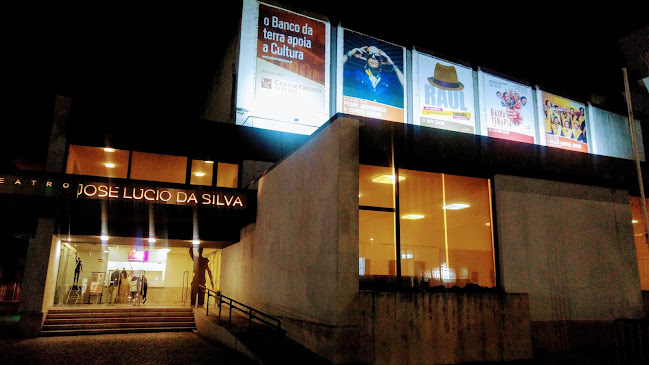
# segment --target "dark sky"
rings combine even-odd
[[[9,63],[3,68],[4,120],[11,121],[12,127],[0,142],[6,145],[28,138],[31,126],[51,118],[51,96],[56,93],[72,95],[74,108],[91,122],[104,122],[112,120],[157,120],[168,123],[199,118],[201,107],[228,40],[238,28],[238,0],[194,8],[173,6],[142,9],[96,7],[79,9],[59,9],[36,20],[31,13],[17,15],[4,36],[4,59]],[[328,17],[334,26],[341,22],[344,27],[408,47],[416,46],[510,76],[582,102],[588,101],[591,95],[618,95],[623,86],[620,68],[622,64],[616,42],[621,37],[649,25],[645,10],[620,6],[615,9],[546,4],[537,8],[513,3],[482,2],[478,5],[467,2],[369,2],[334,0],[315,2],[287,0],[283,3]]]

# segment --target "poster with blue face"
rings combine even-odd
[[[475,133],[475,122],[474,103],[473,80],[472,69],[442,60],[422,53],[413,52],[413,58],[415,62],[416,84],[415,93],[419,99],[413,124],[429,127],[467,133]]]
[[[339,62],[343,71],[342,76],[343,91],[342,100],[342,113],[405,123],[405,90],[406,84],[404,72],[405,48],[351,31],[344,30],[343,52]]]

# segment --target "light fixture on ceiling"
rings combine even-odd
[[[205,173],[203,172],[197,172],[196,171],[195,176],[200,177],[206,176],[205,175]]]
[[[106,147],[105,146],[104,151],[108,153],[112,153],[116,151],[115,150],[114,148]]]
[[[638,220],[634,220],[636,219],[632,220],[633,225],[634,224],[637,224],[638,222]]]
[[[208,160],[204,161],[206,164],[214,164],[214,161]]]
[[[421,214],[409,214],[401,216],[402,219],[412,220],[416,220],[425,218],[425,216]]]
[[[461,203],[452,203],[454,204],[449,204],[443,207],[443,209],[450,210],[459,210],[464,209],[470,207],[470,205],[469,204]]]
[[[386,184],[394,184],[395,180],[395,176],[391,174],[384,174],[376,177],[372,179],[372,182]],[[407,177],[399,175],[398,180],[399,182],[404,181]]]
[[[152,237],[148,239],[148,242],[151,243],[155,243],[156,241],[156,239]]]
[[[105,163],[104,164],[106,168],[114,168],[117,166],[113,163],[107,163],[109,162]]]
[[[101,235],[103,236],[100,236],[101,241],[107,241],[109,240],[109,236],[105,235]]]
[[[199,245],[200,243],[200,241],[198,240],[194,240],[192,241],[193,245]]]

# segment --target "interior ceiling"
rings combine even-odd
[[[100,236],[71,236],[69,237],[59,237],[62,241],[67,243],[79,251],[89,251],[105,247],[118,246],[139,247],[147,249],[155,249],[169,248],[173,253],[180,252],[186,252],[189,247],[200,247],[205,248],[204,255],[216,249],[221,249],[223,246],[222,242],[214,241],[201,241],[199,245],[193,245],[192,240],[158,239],[153,243],[149,243],[147,239],[132,237],[115,237],[111,236],[108,241],[102,241]]]

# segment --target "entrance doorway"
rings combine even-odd
[[[191,247],[196,258],[198,254],[198,247],[203,248],[203,256],[209,260],[209,266],[213,279],[213,290],[219,290],[219,282],[221,258],[221,247],[219,242],[200,242],[198,245],[186,240],[152,240],[130,237],[111,237],[106,241],[97,236],[71,236],[62,240],[54,300],[54,306],[110,304],[121,305],[140,304],[158,306],[189,306],[191,285],[193,274],[193,262],[189,252]],[[206,284],[209,288],[211,283],[208,277]]]

